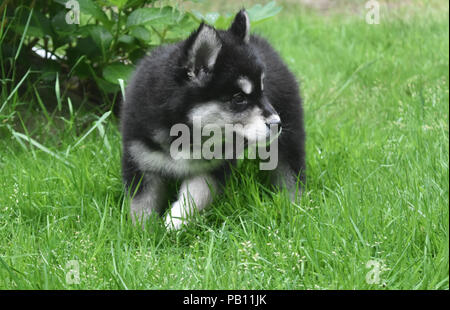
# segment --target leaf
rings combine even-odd
[[[191,32],[195,30],[198,26],[198,22],[196,22],[195,18],[190,14],[185,14],[181,20],[176,24],[172,26],[171,26],[169,31],[167,31],[164,40],[166,42],[173,42],[178,41],[190,35]]]
[[[108,66],[103,69],[103,77],[104,77],[106,81],[111,82],[109,83],[119,84],[119,79],[121,79],[125,81],[127,81],[133,72],[134,70],[134,66],[128,65],[126,65],[122,63],[115,63]]]
[[[274,16],[279,13],[282,9],[282,7],[277,5],[275,1],[271,1],[265,5],[257,4],[250,8],[246,10],[249,16],[252,25],[259,23],[268,19]],[[227,13],[228,14],[221,15],[215,12],[208,13],[204,15],[197,11],[192,10],[190,14],[193,18],[199,22],[203,20],[208,23],[219,29],[225,29],[229,27],[235,16],[235,15]]]
[[[99,21],[106,25],[111,25],[111,23],[104,11],[93,1],[89,0],[76,0],[79,2],[80,6],[80,10],[82,13],[90,15],[94,17]]]
[[[224,29],[228,27],[231,23],[232,19],[233,21],[234,16],[230,15],[228,17],[226,16],[221,15],[215,22],[214,25],[215,28],[220,29]]]
[[[74,24],[68,24],[65,19],[66,14],[67,13],[63,11],[59,11],[53,18],[51,22],[54,31],[60,35],[67,35],[73,33],[77,28],[78,27]]]
[[[234,15],[227,13],[225,15],[221,15],[218,13],[214,12],[203,15],[203,14],[195,10],[193,10],[189,13],[186,14],[189,15],[195,20],[199,23],[202,21],[204,21],[218,29],[224,29],[228,27],[231,23],[231,22],[234,18]]]
[[[130,34],[136,38],[138,39],[146,42],[150,40],[151,38],[151,34],[149,30],[142,26],[136,26],[131,28],[130,29]]]
[[[99,77],[95,78],[96,83],[99,88],[106,93],[114,93],[120,90],[119,86],[116,84],[111,83],[101,78],[97,78]]]
[[[89,25],[89,33],[94,41],[102,50],[102,51],[106,51],[109,48],[113,38],[112,34],[104,27],[99,25]]]
[[[174,24],[182,18],[183,14],[179,11],[171,7],[167,6],[162,8],[141,8],[134,11],[128,16],[127,23],[128,27],[140,25],[144,25],[150,23],[153,25],[167,25]]]
[[[127,2],[127,0],[108,0],[108,2],[115,6],[117,6],[119,9],[123,7]]]
[[[204,21],[209,24],[212,25],[214,25],[219,17],[220,17],[220,14],[216,12],[211,12],[204,15],[200,12],[195,10],[192,10],[191,12],[197,20],[198,21]]]
[[[135,40],[133,36],[127,35],[122,35],[118,38],[118,42],[128,45],[129,45],[133,44]]]
[[[145,56],[146,52],[145,49],[139,48],[137,48],[133,50],[129,53],[129,60],[133,62],[134,63],[136,63]],[[150,45],[147,47],[152,48],[152,46]]]
[[[275,1],[272,1],[263,6],[261,4],[257,4],[247,10],[250,20],[250,22],[254,24],[257,23],[261,22],[274,16],[278,14],[282,9],[282,7],[277,5]]]
[[[89,60],[94,61],[99,58],[101,58],[102,54],[101,47],[98,46],[92,37],[88,36],[84,38],[78,38],[76,46],[67,49],[66,53],[70,62],[72,59],[76,59],[80,57],[80,55],[85,55]]]
[[[214,24],[216,21],[220,16],[220,14],[216,12],[209,12],[211,13],[207,13],[204,17],[206,22],[210,24]]]
[[[41,38],[45,36],[53,36],[55,35],[52,28],[51,21],[44,15],[40,12],[36,11],[34,11],[32,16],[27,34],[27,35]],[[21,27],[23,33],[23,24],[19,23],[17,28]]]

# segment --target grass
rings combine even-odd
[[[224,195],[184,230],[168,233],[156,219],[143,231],[132,226],[128,218],[129,204],[123,197],[120,173],[120,137],[116,120],[112,114],[94,115],[54,98],[61,106],[61,112],[47,111],[42,102],[22,102],[19,94],[2,94],[0,107],[8,99],[1,116],[0,138],[0,288],[5,289],[449,289],[449,41],[448,3],[443,2],[440,8],[428,8],[425,1],[416,1],[413,5],[382,13],[379,25],[367,25],[361,15],[347,13],[323,14],[293,6],[276,18],[260,25],[255,31],[268,37],[301,82],[306,114],[308,183],[300,204],[289,204],[283,193],[272,193],[257,181],[254,162],[245,163],[242,170],[234,174]],[[66,279],[73,259],[79,264],[80,284],[71,284]],[[373,273],[380,270],[378,282]]]

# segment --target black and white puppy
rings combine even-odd
[[[214,125],[224,128],[228,125],[235,125],[233,136],[242,136],[248,144],[269,136],[273,124],[282,128],[278,138],[278,164],[272,172],[274,185],[287,187],[293,198],[299,191],[298,185],[304,181],[305,161],[303,114],[299,88],[295,78],[269,43],[261,37],[250,34],[249,16],[241,9],[228,30],[218,30],[204,23],[184,41],[160,47],[141,60],[127,88],[121,112],[121,128],[123,140],[123,155],[122,162],[124,183],[132,197],[131,206],[131,215],[134,223],[145,221],[152,212],[163,214],[168,203],[166,195],[167,185],[177,180],[181,181],[178,198],[171,206],[165,218],[166,226],[173,229],[180,228],[194,211],[201,210],[213,201],[213,192],[220,189],[226,180],[226,176],[235,161],[231,159],[204,158],[175,158],[171,154],[171,145],[177,137],[173,135],[172,128],[182,123],[195,131],[194,119],[201,119],[201,126]],[[227,142],[221,136],[220,141]],[[190,149],[196,146],[191,143]]]

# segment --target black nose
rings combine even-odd
[[[281,126],[281,121],[280,117],[276,114],[273,114],[266,118],[266,125],[269,129],[271,125],[276,125]]]

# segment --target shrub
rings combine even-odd
[[[177,5],[170,5],[168,1],[144,0],[43,0],[36,1],[22,0],[6,0],[0,5],[1,23],[0,29],[2,84],[8,93],[15,87],[14,82],[28,70],[39,73],[38,79],[41,84],[54,85],[62,81],[63,96],[69,90],[76,91],[89,101],[110,104],[120,88],[120,80],[126,81],[133,70],[137,60],[141,58],[145,52],[161,44],[177,41],[187,36],[203,20],[220,28],[226,27],[232,18],[232,14],[221,15],[217,13],[202,14],[196,11],[186,11]],[[250,18],[253,23],[262,21],[278,13],[282,9],[272,2],[264,6],[256,5],[249,9]],[[75,14],[79,8],[80,15]]]

